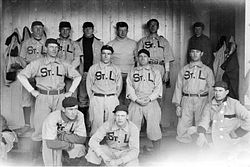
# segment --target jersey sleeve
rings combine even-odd
[[[237,102],[236,102],[234,107],[235,107],[237,117],[242,120],[241,124],[241,128],[249,132],[250,132],[250,111],[245,108],[238,100]]]
[[[76,42],[73,42],[74,52],[74,61],[73,59],[72,64],[76,69],[80,64],[80,57],[82,54],[80,47]]]
[[[48,116],[43,123],[42,130],[42,139],[47,140],[53,140],[57,139],[57,119],[52,116],[54,116],[53,114],[49,114]]]
[[[207,81],[209,96],[209,100],[211,100],[213,96],[213,87],[215,83],[215,80],[213,72],[208,66],[207,68],[208,72],[207,70],[208,75],[206,79]]]
[[[100,146],[100,143],[104,138],[105,137],[107,132],[109,128],[109,123],[111,122],[108,122],[104,123],[101,127],[100,126],[94,134],[90,139],[89,143],[89,147],[93,149],[98,156],[101,156],[103,154],[102,150]]]
[[[117,96],[119,96],[121,92],[123,84],[121,83],[123,82],[122,79],[121,71],[118,67],[117,69],[116,72],[117,70],[117,75],[116,80],[117,86],[116,91],[117,89]]]
[[[156,75],[155,80],[155,85],[154,89],[152,93],[149,97],[151,100],[152,101],[158,99],[156,98],[161,98],[162,96],[163,89],[162,86],[162,81],[160,72],[157,70],[153,72],[155,72],[155,77]]]
[[[92,93],[92,88],[94,84],[94,76],[95,78],[94,71],[94,66],[91,66],[88,72],[86,80],[86,85],[87,93],[90,99],[91,95],[92,97],[93,91]]]
[[[172,61],[174,61],[174,56],[173,51],[168,41],[164,38],[164,54],[163,52],[164,56],[164,60],[166,64],[167,61],[168,63]]]
[[[85,137],[86,137],[86,129],[84,121],[84,116],[79,110],[78,115],[78,119],[77,124],[75,128],[74,133],[80,136]]]
[[[127,85],[126,90],[126,98],[127,98],[135,102],[137,99],[138,98],[135,92],[135,90],[133,86],[133,80],[132,76],[134,72],[133,68],[127,76],[126,81]]]
[[[203,128],[207,131],[208,130],[211,119],[210,117],[211,115],[210,111],[211,112],[210,108],[211,110],[211,104],[207,103],[209,104],[205,104],[207,105],[204,107],[201,119],[201,121],[198,126],[204,127]]]
[[[38,72],[39,70],[39,60],[35,61],[34,61],[27,65],[19,74],[20,75],[25,76],[27,78],[34,78]]]
[[[183,72],[184,70],[182,69],[178,74],[176,82],[175,89],[172,100],[172,103],[174,103],[178,105],[182,104],[181,103],[182,96],[182,92],[183,82],[182,84]]]

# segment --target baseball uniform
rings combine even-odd
[[[120,103],[129,105],[127,104],[130,102],[126,101],[126,79],[127,75],[132,67],[134,66],[135,62],[135,57],[137,49],[137,45],[136,41],[126,37],[127,38],[122,39],[118,37],[115,38],[115,39],[107,43],[109,44],[106,45],[112,46],[112,47],[114,50],[114,52],[111,59],[112,63],[120,67],[122,73],[123,83],[123,87],[121,93],[119,97]]]
[[[149,65],[143,67],[139,66],[132,69],[127,78],[127,92],[126,97],[131,100],[129,107],[129,116],[131,121],[137,125],[138,129],[141,129],[141,123],[144,116],[147,121],[147,135],[149,139],[155,141],[161,139],[162,135],[160,127],[161,113],[161,109],[157,100],[157,98],[162,98],[162,81],[160,73],[158,70]],[[146,106],[142,106],[134,102],[139,98],[144,98],[149,97],[150,101]]]
[[[203,127],[207,132],[208,130],[212,121],[211,130],[212,140],[213,144],[215,147],[224,148],[230,148],[235,143],[240,142],[236,140],[244,140],[248,142],[249,145],[249,135],[246,135],[237,139],[233,139],[231,136],[232,132],[237,132],[237,128],[241,128],[248,132],[250,131],[250,112],[237,100],[229,97],[225,97],[227,98],[220,104],[217,103],[215,99],[214,99],[209,103],[205,106],[202,117],[201,121],[199,124],[199,126]]]
[[[63,145],[67,145],[69,143],[67,141],[58,139],[58,135],[62,133],[71,134],[75,134],[82,137],[86,137],[86,130],[84,122],[84,118],[83,114],[79,111],[77,111],[77,116],[76,120],[72,121],[67,121],[66,123],[62,117],[62,115],[61,110],[56,110],[48,115],[48,116],[44,121],[42,128],[42,134],[43,144],[42,153],[43,159],[45,166],[54,165],[53,162],[56,158],[58,160],[55,165],[61,165],[61,157],[62,153]],[[68,151],[70,158],[76,158],[85,155],[85,148],[83,144],[79,144],[73,143],[74,145],[73,149],[69,151]],[[53,140],[58,141],[58,145],[57,149],[51,149],[47,147],[46,140]],[[62,147],[59,146],[61,145]]]
[[[169,63],[175,60],[174,59],[173,51],[170,45],[168,40],[162,36],[157,36],[159,35],[154,36],[150,35],[141,39],[138,43],[138,51],[142,49],[147,49],[150,53],[150,59],[149,63],[153,65],[154,67],[160,71],[162,79],[164,77],[165,71],[170,71],[170,67]],[[161,101],[160,99],[159,101],[162,111],[161,125],[164,127],[168,127],[170,124],[169,116],[170,118],[171,114],[172,113],[168,113],[167,109],[163,108],[164,104],[162,103],[168,99],[165,100],[166,96],[167,90],[166,86],[163,86],[163,93]]]
[[[200,61],[198,62],[192,62],[182,68],[178,75],[176,83],[175,90],[173,95],[172,102],[181,107],[182,111],[182,115],[179,119],[177,127],[177,140],[181,142],[187,143],[192,142],[191,136],[187,133],[187,129],[192,126],[193,122],[193,118],[195,118],[195,123],[196,125],[200,122],[202,111],[209,98],[207,97],[211,96],[212,87],[214,84],[214,76],[212,71],[209,67],[205,65]]]
[[[20,72],[18,76],[22,76],[26,78],[35,78],[37,90],[41,93],[37,96],[36,100],[34,118],[34,126],[35,130],[32,136],[32,140],[37,141],[41,141],[41,131],[43,121],[50,112],[61,108],[62,101],[64,97],[64,89],[65,85],[64,81],[65,77],[73,78],[71,79],[81,78],[80,74],[77,72],[73,66],[69,64],[58,59],[53,60],[46,56],[30,63],[27,67]],[[74,92],[78,85],[80,81],[79,82],[73,83],[70,89],[70,92]],[[22,84],[24,84],[22,78],[18,77]],[[33,91],[30,88],[29,92]]]
[[[57,41],[59,44],[60,45],[59,48],[58,56],[61,60],[66,62],[70,64],[77,69],[79,67],[80,63],[80,55],[82,55],[82,53],[80,47],[77,42],[75,42],[68,38],[69,39],[66,39],[58,38]],[[66,92],[68,91],[73,81],[67,78],[65,80],[65,84]],[[75,91],[73,96],[76,97],[77,97],[77,92]]]
[[[95,133],[95,132],[104,122],[113,117],[113,113],[112,112],[114,109],[119,103],[118,97],[121,91],[122,83],[122,78],[120,69],[116,66],[112,64],[106,65],[104,63],[100,62],[90,67],[87,77],[87,82],[86,80],[87,87],[87,91],[90,101],[89,109],[89,113],[91,125],[91,135]]]
[[[77,40],[78,43],[82,52],[81,56],[82,54],[83,56],[80,58],[81,62],[79,68],[79,72],[81,73],[82,77],[81,83],[79,85],[78,92],[79,106],[81,107],[85,107],[89,106],[89,101],[86,88],[86,79],[89,69],[92,65],[100,62],[101,47],[103,46],[103,42],[99,39],[94,36],[93,37],[93,41],[91,47],[92,45],[92,50],[87,51],[87,52],[91,52],[93,55],[92,59],[91,56],[92,55],[84,55],[84,51],[85,52],[86,52],[86,48],[83,47],[83,43],[86,39],[87,38],[83,36]],[[90,62],[88,61],[93,60]],[[88,63],[86,62],[87,60],[88,62]],[[85,63],[85,67],[84,65]],[[89,65],[86,65],[87,64]]]
[[[22,65],[24,69],[29,63],[42,57],[44,57],[44,50],[45,40],[47,39],[42,38],[41,40],[37,40],[33,37],[32,37],[22,43],[20,54],[21,59],[23,59],[24,60]],[[31,107],[34,102],[34,98],[23,86],[22,91],[22,107]],[[35,86],[35,82],[32,78],[29,82],[33,85],[31,86]]]
[[[102,160],[100,156],[104,154],[112,159],[117,159],[121,158],[123,162],[123,165],[127,165],[138,166],[139,144],[139,131],[135,124],[129,121],[127,121],[126,126],[123,128],[119,128],[116,124],[114,120],[110,120],[110,121],[105,122],[96,132],[90,139],[89,144],[90,147],[88,152],[86,156],[87,161],[96,164],[100,164]],[[102,145],[100,145],[100,143],[105,137],[106,144]]]

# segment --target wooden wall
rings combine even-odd
[[[167,99],[165,99],[165,109],[168,114],[164,116],[165,123],[176,122],[174,108],[171,101],[174,86],[177,74],[181,67],[185,64],[186,60],[185,56],[188,38],[192,35],[191,26],[195,21],[201,21],[206,25],[205,34],[210,36],[210,9],[211,5],[210,0],[201,1],[197,0],[2,0],[2,23],[1,30],[2,34],[1,39],[1,54],[3,54],[5,48],[4,43],[5,39],[13,32],[14,28],[18,28],[21,35],[24,26],[30,27],[33,20],[40,20],[44,23],[46,31],[48,37],[58,37],[58,26],[60,21],[70,21],[72,26],[72,39],[75,40],[82,36],[82,24],[86,21],[90,21],[94,23],[95,27],[95,36],[106,43],[115,37],[115,31],[114,27],[117,21],[126,21],[129,26],[129,31],[128,36],[137,41],[148,33],[144,29],[145,24],[149,19],[154,18],[158,19],[160,23],[160,28],[158,32],[169,40],[174,52],[175,60],[171,65],[171,87],[168,91]],[[23,119],[21,105],[21,87],[19,82],[13,83],[10,87],[6,87],[1,81],[1,108],[2,114],[6,116],[10,123],[14,127],[20,127],[23,123]],[[3,73],[4,64],[1,56],[1,70]]]

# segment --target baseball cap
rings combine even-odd
[[[61,21],[63,22],[60,22],[59,26],[59,30],[60,29],[64,27],[67,27],[71,29],[71,25],[70,22],[65,21]]]
[[[226,90],[228,90],[228,84],[226,82],[222,81],[217,81],[214,85],[213,87],[221,87],[225,89]]]
[[[190,50],[198,50],[202,52],[203,52],[203,48],[201,44],[197,43],[195,44],[194,44],[190,46]]]
[[[36,21],[32,22],[31,28],[32,27],[38,25],[43,26],[44,27],[43,23],[40,21]]]
[[[205,27],[205,25],[201,22],[196,22],[195,24],[194,22],[193,28],[196,27],[202,27],[203,31]]]
[[[94,26],[92,22],[84,22],[83,26],[81,27],[84,28],[90,27],[94,28]]]
[[[112,47],[108,45],[104,45],[103,47],[102,45],[101,51],[104,50],[110,50],[112,53],[112,55],[114,51]]]
[[[64,108],[69,107],[73,107],[79,104],[78,103],[78,102],[76,98],[74,97],[67,97],[62,101],[62,105]]]
[[[112,112],[115,113],[118,111],[125,111],[128,115],[128,107],[125,105],[119,105],[117,106],[116,106],[114,111]]]
[[[50,38],[46,40],[45,45],[47,48],[48,44],[53,43],[58,45],[59,47],[59,44],[56,39],[52,38]]]
[[[142,53],[146,54],[149,58],[150,56],[150,52],[149,51],[145,49],[141,49],[140,51],[139,49],[138,56]]]

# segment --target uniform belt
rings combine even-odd
[[[116,94],[112,93],[114,94],[104,94],[98,93],[94,93],[94,96],[104,97],[107,96],[114,96]]]
[[[157,60],[151,60],[150,59],[149,64],[155,64],[164,65],[165,64],[164,60],[159,61]]]
[[[203,97],[208,96],[208,93],[198,94],[189,94],[182,92],[183,97],[184,96],[197,97]]]
[[[58,95],[64,93],[64,89],[58,90],[48,90],[38,89],[38,90],[41,94],[48,95]]]
[[[224,118],[230,118],[228,119],[236,118],[236,114],[231,114],[233,115],[224,115]]]

